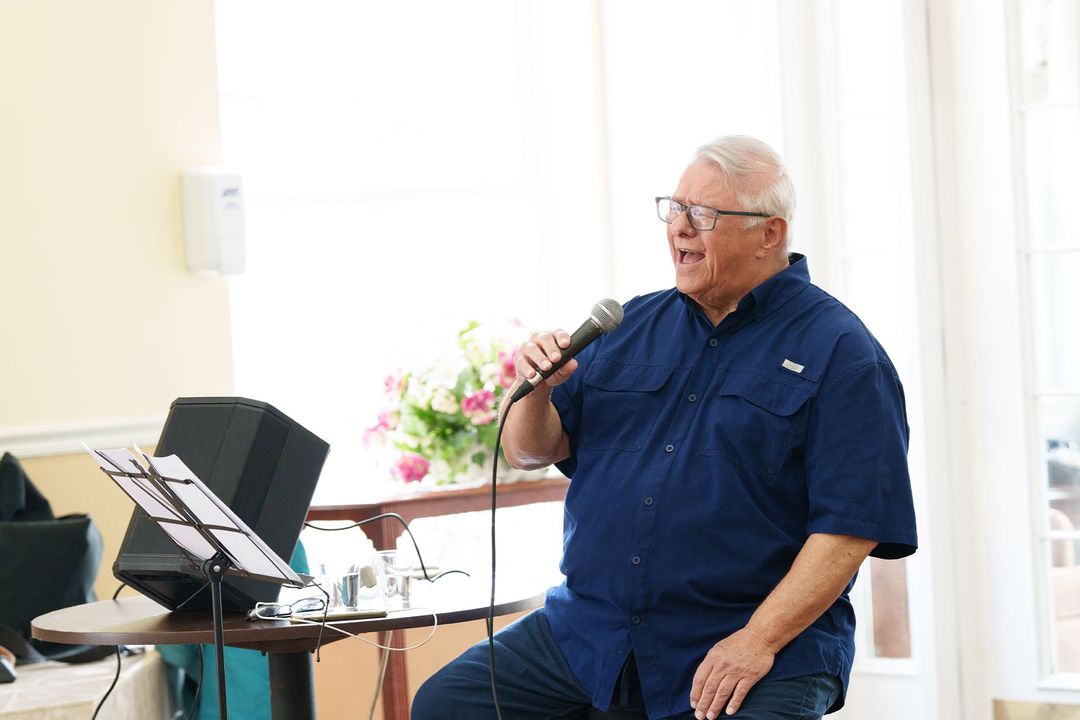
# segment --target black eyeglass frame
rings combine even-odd
[[[661,201],[667,201],[683,208],[676,215],[686,212],[691,226],[700,231],[709,231],[714,229],[717,218],[721,215],[758,217],[768,218],[772,216],[766,213],[743,211],[736,211],[722,210],[702,205],[688,205],[674,199],[669,196],[659,196],[654,199],[656,204],[657,214],[660,219],[667,224],[674,223],[674,217],[670,220],[664,217],[661,213],[659,205]],[[712,223],[708,228],[701,228],[694,225],[692,217],[688,212],[693,208],[700,208],[713,212]]]

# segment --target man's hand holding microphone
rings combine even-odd
[[[505,427],[504,454],[511,465],[520,469],[533,469],[543,467],[569,456],[569,443],[564,433],[557,413],[549,401],[552,388],[568,380],[578,366],[575,356],[594,340],[616,328],[623,319],[623,307],[615,300],[605,299],[597,302],[588,318],[572,335],[561,329],[535,333],[519,348],[514,361],[517,377],[509,403],[503,406],[502,413],[538,388],[543,388],[507,418]]]

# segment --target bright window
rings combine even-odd
[[[1020,220],[1021,251],[1029,330],[1028,392],[1031,423],[1031,448],[1042,556],[1040,579],[1044,612],[1044,674],[1080,674],[1080,371],[1076,362],[1080,355],[1080,282],[1080,134],[1080,7],[1078,3],[1053,0],[1017,0],[1013,5],[1013,89]]]
[[[387,373],[439,356],[468,321],[519,319],[531,327],[576,327],[600,297],[620,299],[671,286],[672,273],[662,224],[656,219],[651,199],[672,189],[696,146],[722,133],[747,133],[781,146],[775,3],[697,0],[592,3],[477,0],[461,3],[422,0],[406,4],[321,0],[302,3],[219,0],[216,6],[224,160],[244,173],[247,196],[248,270],[231,282],[236,386],[238,393],[271,402],[330,442],[332,450],[315,498],[324,504],[347,498],[387,476],[378,456],[362,448],[362,430],[375,422]],[[690,94],[693,82],[713,82],[725,78],[715,92]]]
[[[918,506],[927,474],[922,417],[923,409],[919,330],[917,326],[914,218],[908,96],[901,0],[833,0],[829,3],[826,42],[828,49],[826,85],[830,101],[826,109],[827,158],[834,184],[829,188],[828,239],[828,287],[863,320],[889,354],[904,385],[911,436],[909,465]],[[863,569],[854,599],[864,640],[860,639],[860,662],[873,658],[905,659],[913,657],[907,559],[885,561],[871,558]],[[919,535],[925,541],[929,529],[922,527]]]

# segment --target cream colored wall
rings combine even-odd
[[[178,174],[185,167],[219,161],[220,141],[212,0],[90,0],[4,0],[0,5],[0,452],[5,429],[77,426],[80,422],[164,415],[171,401],[181,395],[228,394],[232,387],[229,312],[226,279],[195,277],[185,271]],[[96,587],[99,596],[109,597],[117,586],[110,569],[131,512],[131,502],[81,455],[24,459],[24,466],[58,513],[90,512],[105,538],[105,554]]]
[[[185,270],[178,173],[185,167],[220,161],[213,0],[6,0],[0,4],[0,357],[0,428],[70,424],[78,421],[164,414],[176,396],[228,393],[232,386],[229,311],[226,279],[193,276]]]
[[[5,0],[0,6],[0,355],[0,438],[6,428],[69,426],[85,421],[165,414],[171,401],[180,395],[227,394],[232,387],[229,312],[226,279],[195,277],[185,271],[178,174],[184,167],[218,161],[220,146],[212,0],[125,1]],[[131,503],[99,473],[87,456],[27,459],[27,470],[58,512],[91,512],[106,539],[105,558],[97,590],[108,597],[116,586],[109,570],[131,511]]]

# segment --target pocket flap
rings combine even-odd
[[[595,358],[589,367],[584,380],[586,384],[608,391],[628,391],[649,392],[658,390],[664,386],[674,371],[674,366],[666,365],[654,365],[631,363],[623,363],[607,358]]]
[[[727,396],[737,396],[771,413],[781,416],[789,416],[797,412],[815,393],[808,387],[798,387],[779,382],[753,372],[730,371],[721,388],[720,395]]]

